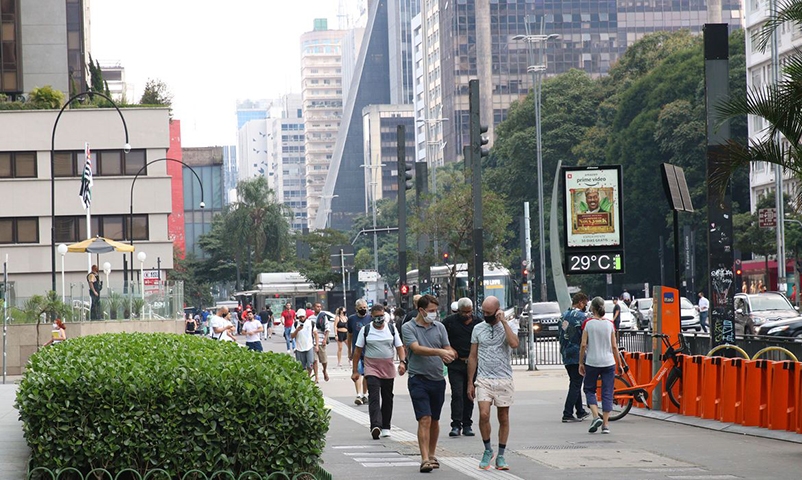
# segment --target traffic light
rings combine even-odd
[[[484,136],[488,131],[488,126],[484,125],[479,125],[479,131],[480,135],[479,138],[479,142],[477,146],[477,150],[481,158],[482,157],[487,157],[489,154],[489,149],[485,145],[489,144],[489,139]]]
[[[448,262],[449,258],[449,254],[448,252],[444,252],[443,255],[443,262],[446,263]]]
[[[415,188],[414,173],[414,169],[415,167],[414,162],[404,162],[404,184],[405,190],[410,190]]]
[[[522,270],[522,276],[524,280],[525,281],[529,279],[529,269],[526,267],[525,266]]]
[[[797,260],[796,262],[796,266],[797,272],[801,273],[802,275],[802,260]]]
[[[403,283],[400,287],[400,292],[402,296],[404,296],[408,295],[409,291],[409,289],[408,285],[404,284]]]

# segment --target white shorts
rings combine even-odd
[[[476,390],[475,390],[477,402],[489,402],[497,407],[508,407],[513,404],[514,386],[512,379],[499,379],[477,378],[475,384]]]

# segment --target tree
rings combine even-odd
[[[156,79],[148,79],[145,86],[144,90],[139,102],[142,105],[161,105],[170,106],[172,102],[173,97],[167,86],[163,81]]]
[[[782,74],[779,83],[741,93],[735,91],[728,100],[717,106],[718,113],[725,119],[741,116],[752,115],[763,119],[768,126],[759,137],[746,140],[736,140],[730,141],[714,172],[713,184],[723,192],[735,172],[748,167],[751,162],[763,162],[781,166],[787,171],[791,171],[797,177],[802,176],[802,96],[802,57],[796,50],[783,59]],[[802,0],[786,0],[779,3],[777,15],[769,18],[755,39],[758,48],[765,51],[775,30],[786,24],[795,24],[794,30],[802,27]]]
[[[174,269],[168,271],[168,280],[183,281],[184,289],[185,302],[189,305],[201,308],[212,305],[213,301],[211,293],[212,283],[207,276],[203,274],[206,267],[206,262],[197,258],[192,252],[184,256],[178,248],[174,248]]]
[[[45,314],[52,320],[56,318],[63,318],[70,312],[70,307],[63,303],[59,295],[54,291],[48,291],[44,296],[40,295],[34,295],[25,302],[23,309],[23,315],[29,321],[36,321],[36,342],[37,348],[40,347],[39,339],[40,327],[42,318]]]
[[[324,229],[310,232],[306,235],[300,235],[300,240],[308,244],[310,248],[310,256],[308,260],[303,260],[299,262],[300,272],[308,281],[316,285],[317,288],[325,289],[330,284],[336,284],[341,282],[341,274],[334,271],[331,266],[331,260],[330,256],[331,248],[335,246],[348,244],[348,239],[345,234],[339,231],[331,229]]]
[[[473,229],[473,217],[474,213],[471,186],[462,182],[451,186],[435,202],[431,202],[420,220],[417,215],[410,219],[410,227],[413,232],[439,238],[441,247],[450,254],[452,265],[449,275],[452,298],[455,298],[456,286],[457,262],[466,262],[472,255],[471,241]],[[509,259],[503,245],[509,235],[510,215],[506,212],[503,197],[485,187],[482,192],[484,258],[486,262],[508,263]],[[437,262],[437,258],[428,260]]]

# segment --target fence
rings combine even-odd
[[[168,472],[158,468],[149,470],[143,474],[133,469],[124,470],[114,475],[104,468],[96,468],[85,475],[78,470],[70,467],[53,470],[42,467],[30,467],[26,476],[26,480],[113,480],[121,479],[130,480],[142,480],[147,479],[152,480],[171,479],[190,480],[213,479],[248,480],[332,480],[331,474],[319,466],[312,472],[289,473],[283,472],[275,472],[263,475],[253,471],[246,471],[237,476],[229,470],[221,470],[208,475],[200,471],[190,471],[181,476],[172,475]]]
[[[738,336],[736,344],[752,357],[758,352],[768,347],[782,347],[793,353],[798,359],[802,359],[802,342],[791,338],[751,336]],[[562,365],[562,360],[559,349],[559,343],[557,337],[535,337],[534,351],[535,355],[535,365]],[[619,335],[619,346],[630,352],[652,352],[652,338],[648,331],[621,331]],[[683,333],[684,337],[690,349],[690,355],[705,355],[711,350],[709,334],[700,333]],[[519,347],[513,351],[511,361],[512,365],[528,365],[529,346],[528,332],[519,332]],[[762,354],[761,358],[780,361],[789,359],[783,352],[770,351]],[[734,356],[736,351],[725,349],[719,353],[723,356]]]
[[[101,320],[133,319],[142,320],[176,320],[184,317],[184,288],[183,281],[165,281],[151,286],[147,284],[143,295],[138,284],[131,284],[131,288],[126,291],[119,285],[105,285],[100,294],[100,302]],[[76,284],[72,283],[67,286],[65,294],[65,304],[70,308],[65,320],[71,323],[89,321],[91,301],[86,283]],[[8,308],[9,322],[14,323],[36,322],[25,309],[31,297],[10,296]],[[42,286],[42,296],[50,288]]]

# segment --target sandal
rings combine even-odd
[[[421,462],[420,471],[422,473],[427,473],[432,471],[434,467],[433,467],[432,463],[428,460]]]
[[[431,458],[430,456],[429,462],[431,465],[433,469],[439,469],[440,467],[439,461],[438,461],[436,457],[432,456]]]

